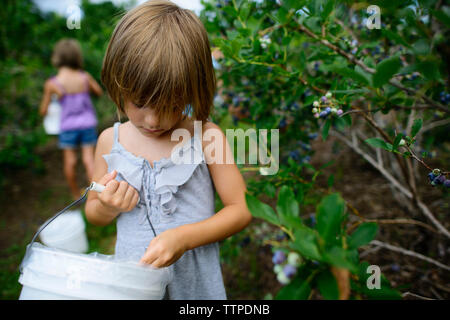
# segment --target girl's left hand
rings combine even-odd
[[[172,229],[169,229],[158,235],[151,241],[144,255],[139,262],[142,264],[149,264],[153,266],[158,268],[165,267],[169,266],[178,260],[184,253],[187,249],[186,245],[182,238],[182,233],[176,228]]]

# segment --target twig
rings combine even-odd
[[[426,300],[437,300],[435,299],[431,299],[433,298],[424,297],[410,292],[406,292],[402,294],[402,297],[409,296],[407,295],[412,296],[419,299]]]
[[[386,243],[376,240],[372,240],[369,244],[385,248],[389,250],[397,252],[423,260],[435,265],[445,270],[450,271],[450,267],[441,263],[440,262],[428,257],[413,251],[409,250],[399,247]]]
[[[422,129],[418,132],[422,134],[427,131],[439,126],[449,124],[450,122],[450,118],[446,119],[435,121],[427,125],[422,127]]]
[[[362,218],[362,221],[359,221],[355,223],[358,225],[367,222],[373,222],[381,224],[409,224],[418,225],[423,227],[435,233],[438,233],[438,231],[430,226],[420,221],[419,221],[412,219],[401,219],[403,218],[395,219],[366,219]]]

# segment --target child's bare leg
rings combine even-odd
[[[75,198],[73,199],[78,199],[80,196],[80,192],[77,185],[76,176],[76,169],[77,157],[75,149],[65,149],[63,150],[64,162],[64,173],[70,189],[73,197]]]
[[[92,180],[94,169],[94,150],[95,146],[93,145],[86,145],[81,147],[82,149],[82,159],[86,172],[87,178],[89,183],[93,181]]]

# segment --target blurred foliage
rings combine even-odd
[[[46,144],[51,137],[45,134],[38,111],[45,80],[57,73],[50,61],[53,47],[60,38],[76,38],[80,43],[82,48],[84,61],[84,67],[100,84],[100,74],[103,57],[106,47],[115,25],[126,8],[116,6],[111,2],[105,2],[96,4],[83,0],[80,8],[84,14],[80,29],[67,29],[66,18],[51,12],[41,12],[31,0],[22,0],[3,3],[0,15],[1,22],[0,27],[0,188],[5,185],[4,172],[26,168],[31,168],[36,171],[41,170],[43,166],[39,156],[34,152],[37,146]],[[100,98],[92,97],[100,123],[114,112],[114,107],[104,95]]]

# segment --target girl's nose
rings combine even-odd
[[[157,118],[153,115],[147,115],[145,118],[146,128],[151,130],[155,130],[160,129],[159,124],[159,122]]]

